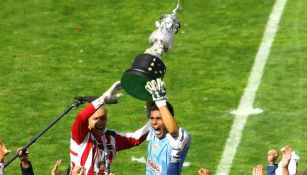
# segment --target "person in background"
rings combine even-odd
[[[201,168],[198,172],[198,175],[211,175],[210,171],[209,170],[205,168]]]
[[[18,156],[20,160],[20,167],[22,174],[23,175],[34,175],[34,171],[33,170],[32,165],[29,159],[29,151],[28,149],[24,150],[21,148],[20,147],[17,151]]]
[[[52,170],[51,171],[51,175],[57,175],[58,173],[58,169],[61,165],[62,163],[62,159],[58,159],[60,160],[57,160]]]
[[[300,159],[298,155],[296,154],[295,153],[291,147],[287,145],[281,149],[281,151],[283,154],[282,158],[278,165],[278,167],[275,172],[276,174],[277,175],[296,175],[297,171],[298,162]]]
[[[267,168],[267,175],[275,175],[275,172],[278,167],[278,164],[276,164],[276,161],[278,157],[278,152],[274,149],[270,149],[267,154],[267,159],[268,163]]]
[[[5,145],[1,139],[0,142],[0,175],[4,175],[4,160],[5,158],[11,151],[7,149]]]
[[[263,175],[263,167],[260,163],[259,165],[256,165],[253,169],[252,175]]]
[[[82,166],[75,166],[75,167],[72,171],[72,175],[83,175],[84,171],[84,167]]]

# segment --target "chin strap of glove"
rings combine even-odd
[[[116,93],[121,89],[121,85],[120,81],[118,81],[114,83],[108,90],[103,93],[103,95],[98,98],[94,101],[92,103],[95,108],[96,109],[97,109],[101,106],[104,105],[106,100],[115,100],[113,101],[118,100],[116,99],[122,95],[123,94]]]
[[[146,85],[145,84],[145,88],[152,96],[153,101],[155,102],[158,108],[163,107],[161,106],[166,106],[166,98],[167,100],[166,94],[165,85],[163,81],[159,78],[155,79],[157,80],[148,81]]]

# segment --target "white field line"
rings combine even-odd
[[[241,98],[240,103],[237,109],[231,113],[235,115],[235,118],[225,146],[222,158],[217,168],[216,175],[228,175],[231,168],[234,157],[236,153],[237,148],[240,143],[242,132],[245,126],[248,116],[252,114],[257,114],[262,112],[262,109],[253,109],[253,102],[263,74],[263,71],[269,55],[271,47],[278,29],[280,19],[283,13],[284,8],[286,4],[287,0],[276,0],[269,18],[267,23],[260,47],[258,49],[254,63],[248,81],[248,83]]]

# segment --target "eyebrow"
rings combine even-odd
[[[154,118],[161,119],[163,118],[161,116],[155,117],[150,116],[150,119]]]

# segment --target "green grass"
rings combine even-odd
[[[264,76],[261,83],[254,106],[262,108],[265,112],[258,116],[250,117],[244,131],[242,141],[239,148],[231,174],[244,174],[249,167],[250,171],[254,165],[260,163],[266,165],[266,154],[269,149],[273,148],[278,150],[285,145],[289,145],[293,147],[298,155],[302,158],[298,170],[303,171],[307,169],[307,165],[305,160],[306,154],[305,150],[307,131],[305,126],[306,122],[306,67],[307,63],[306,58],[306,46],[307,41],[306,28],[306,20],[307,14],[303,9],[307,7],[306,1],[289,1],[287,4],[281,21],[279,30],[276,36],[274,44],[272,48],[271,54],[266,66]]]
[[[70,104],[74,96],[93,95],[100,95],[128,69],[134,57],[149,47],[148,37],[155,28],[154,22],[163,14],[171,12],[176,5],[174,0],[160,0],[150,1],[132,0],[120,1],[110,0],[96,1],[92,0],[76,1],[43,0],[39,1],[1,0],[0,6],[0,137],[12,151],[24,145],[44,128]],[[200,167],[207,167],[214,172],[220,160],[233,119],[229,112],[237,108],[240,98],[243,93],[269,15],[275,1],[261,0],[222,0],[216,1],[202,0],[183,1],[183,10],[178,14],[182,27],[175,38],[174,47],[162,57],[168,69],[165,78],[169,100],[174,105],[177,123],[192,134],[192,144],[186,161],[192,162],[192,166],[183,168],[183,174],[194,175]],[[253,165],[266,162],[266,151],[270,148],[279,148],[286,144],[293,146],[301,158],[306,157],[304,150],[306,146],[306,74],[306,50],[307,36],[306,31],[307,3],[303,0],[289,0],[284,13],[261,84],[253,106],[265,109],[263,114],[249,118],[230,174],[250,174]],[[43,175],[49,173],[57,159],[65,159],[59,170],[64,171],[69,163],[69,149],[70,127],[80,108],[71,112],[30,147],[30,157],[36,174]],[[136,130],[146,121],[144,111],[144,102],[134,99],[125,93],[118,105],[108,106],[109,114],[108,128],[124,132]],[[145,174],[145,165],[130,161],[132,155],[137,157],[146,156],[146,143],[139,147],[118,153],[112,167],[115,174]],[[5,169],[7,175],[20,174],[18,159]],[[302,158],[299,169],[307,170],[307,165]]]

